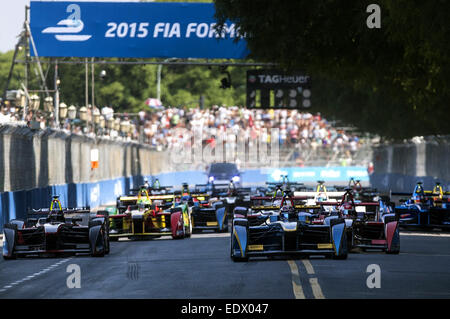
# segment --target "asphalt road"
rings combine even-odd
[[[229,257],[229,234],[203,233],[184,240],[161,239],[142,241],[121,240],[111,243],[111,253],[103,258],[93,258],[89,256],[78,256],[62,258],[24,258],[8,261],[0,260],[0,298],[166,298],[170,299],[203,298],[247,298],[251,299],[334,298],[450,298],[450,233],[412,233],[401,232],[401,254],[389,255],[379,252],[351,253],[346,261],[319,258],[301,259],[255,259],[245,263],[233,263]],[[373,264],[380,265],[380,288],[368,288],[367,281],[372,272],[367,272],[367,267]],[[80,272],[80,288],[68,288],[67,281],[73,273],[66,271],[78,264]]]

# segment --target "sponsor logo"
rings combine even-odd
[[[79,5],[75,4],[71,4],[67,6],[66,11],[68,13],[72,13],[65,19],[60,20],[57,24],[57,26],[49,27],[45,28],[42,33],[54,34],[56,39],[59,41],[81,42],[89,40],[93,35],[85,35],[79,34],[84,28],[84,24],[81,18],[81,10]]]
[[[337,178],[340,177],[340,171],[336,170],[324,170],[320,172],[321,177],[333,178]]]
[[[282,178],[282,176],[284,176],[288,175],[288,171],[283,171],[276,169],[278,170],[276,170],[271,174],[272,178],[276,181],[280,181]]]
[[[98,183],[96,186],[91,189],[90,198],[90,202],[91,204],[97,202],[99,200],[100,190]]]

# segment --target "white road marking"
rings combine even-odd
[[[13,287],[23,282],[34,278],[42,274],[46,273],[52,269],[62,264],[67,262],[73,258],[68,258],[63,260],[62,260],[42,270],[31,275],[29,275],[10,284],[5,286],[1,289],[0,288],[0,293],[4,292]]]

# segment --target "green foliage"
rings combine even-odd
[[[199,106],[200,95],[204,95],[206,108],[212,105],[245,105],[245,79],[246,69],[238,67],[229,67],[225,70],[230,72],[233,86],[229,89],[220,89],[220,80],[226,76],[218,66],[209,67],[205,66],[173,65],[164,65],[161,70],[161,100],[165,106],[181,106],[185,105],[190,107]],[[158,65],[154,64],[141,65],[95,64],[94,70],[95,78],[95,104],[99,106],[109,105],[119,112],[129,112],[134,113],[148,108],[145,104],[145,100],[150,97],[156,97],[157,75]],[[86,71],[84,64],[78,64],[58,63],[58,72],[60,79],[60,100],[69,105],[73,104],[78,106],[85,105],[85,83]],[[13,56],[13,50],[4,54],[0,54],[0,85],[4,86]],[[24,75],[24,64],[16,64],[13,78],[8,89],[18,89]],[[54,89],[54,65],[48,63],[43,59],[44,74],[47,74],[46,81],[49,89]],[[39,82],[34,72],[30,72],[30,83],[29,88],[39,89]],[[91,83],[91,64],[88,64],[88,79]],[[89,84],[88,91],[89,104],[91,102],[91,87]],[[106,77],[102,79],[99,74],[103,69],[106,73]],[[117,59],[110,59],[107,61],[117,61]],[[33,68],[36,64],[31,64]]]
[[[0,53],[0,88],[2,91],[0,95],[3,95],[3,91],[5,87],[7,79],[13,58],[14,50],[4,53]],[[23,82],[24,72],[24,65],[17,64],[14,69],[17,72],[14,72],[10,83],[10,87],[16,89],[20,89],[20,83]]]
[[[243,33],[247,33],[247,39],[252,58],[264,62],[276,62],[286,69],[302,70],[310,74],[313,80],[313,101],[314,109],[332,117],[354,124],[362,129],[388,137],[399,138],[421,135],[450,133],[448,122],[448,101],[450,97],[450,60],[448,54],[450,47],[450,21],[448,17],[450,3],[442,1],[381,0],[377,2],[381,8],[381,29],[369,29],[365,22],[370,13],[366,13],[366,8],[372,1],[321,0],[315,1],[298,0],[294,1],[243,1],[215,0],[216,16],[221,23],[228,19],[237,23]]]

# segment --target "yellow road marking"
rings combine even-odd
[[[300,276],[298,270],[298,268],[295,262],[291,260],[287,260],[292,274],[292,282],[294,294],[296,299],[305,299],[305,297],[300,281]]]
[[[305,267],[308,274],[310,275],[315,274],[314,268],[313,267],[309,260],[302,260],[303,263]]]
[[[311,285],[312,289],[315,299],[325,299],[324,295],[323,294],[317,278],[310,278],[309,281]]]
[[[296,263],[292,260],[287,260],[292,274],[292,282],[294,294],[296,299],[305,299],[305,297],[302,286],[300,281],[300,277],[299,270]],[[326,299],[323,293],[317,278],[313,277],[314,278],[309,278],[309,282],[311,286],[313,294],[315,299]],[[308,260],[302,260],[303,265],[304,264],[307,274],[312,275],[316,273],[310,261]]]

